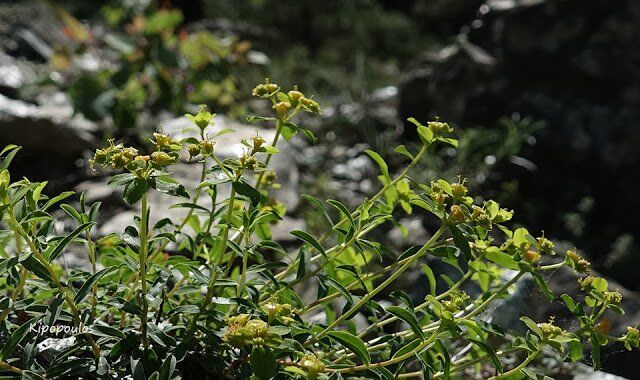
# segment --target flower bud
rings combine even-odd
[[[453,132],[453,128],[450,127],[448,123],[444,122],[436,121],[431,121],[427,123],[428,127],[432,131],[434,135],[440,135]]]
[[[461,200],[467,194],[468,190],[464,185],[464,181],[461,183],[455,183],[451,185],[452,190],[452,194],[455,200]]]
[[[170,156],[168,153],[160,151],[156,151],[151,154],[151,160],[160,166],[165,166],[173,164],[176,161],[174,157]]]
[[[127,158],[130,160],[136,159],[135,158],[139,155],[138,150],[132,147],[127,147],[122,150],[122,154]]]
[[[266,98],[273,96],[279,89],[279,85],[269,82],[269,78],[266,78],[265,83],[257,85],[252,91],[252,95],[257,97]]]
[[[169,147],[169,146],[172,142],[171,138],[168,135],[159,133],[153,133],[153,137],[155,138],[155,141],[152,140],[158,149],[161,149]]]
[[[555,325],[554,326],[553,319],[546,323],[541,323],[537,324],[537,325],[541,331],[542,336],[541,338],[545,341],[552,338],[557,337],[557,336],[562,334],[563,330],[559,327]]]
[[[300,98],[300,103],[305,110],[309,112],[315,113],[319,113],[320,111],[320,107],[319,103],[312,99],[304,97]]]
[[[588,277],[579,278],[578,281],[579,285],[580,283],[581,289],[582,291],[589,292],[591,289],[595,278],[592,276],[586,276]]]
[[[540,253],[534,250],[529,249],[524,252],[524,257],[526,261],[532,264],[534,264],[540,261],[541,257]]]
[[[553,253],[554,243],[552,242],[548,239],[543,236],[544,237],[541,237],[537,238],[538,248],[539,251],[546,254],[551,254]]]
[[[252,156],[250,155],[244,154],[239,160],[242,167],[249,170],[254,170],[257,163],[256,159]]]
[[[107,164],[108,162],[109,157],[109,153],[108,149],[97,149],[94,155],[93,161],[97,164],[103,166]]]
[[[457,224],[465,222],[466,218],[464,213],[461,207],[457,205],[452,205],[450,209],[449,220],[452,224]]]
[[[114,169],[121,169],[128,165],[132,160],[128,158],[121,152],[116,152],[118,153],[113,154],[111,158],[111,164]]]
[[[300,100],[304,97],[303,93],[295,89],[293,90],[288,92],[288,96],[292,105],[292,106],[296,107],[300,102]]]
[[[316,378],[318,374],[325,372],[325,365],[316,355],[312,354],[305,354],[299,362],[299,367],[306,371],[308,374],[309,378]]]
[[[197,144],[189,144],[188,148],[188,152],[191,158],[198,156],[201,152],[201,147]]]
[[[588,273],[590,270],[590,262],[582,257],[575,251],[575,250],[571,249],[566,252],[566,256],[569,261],[574,268],[578,273]]]
[[[204,140],[199,143],[200,147],[202,153],[209,155],[213,153],[214,151],[215,141],[211,140]]]
[[[256,136],[252,138],[253,144],[253,151],[256,152],[266,143],[266,140],[260,136]]]
[[[617,291],[605,291],[603,295],[605,300],[608,304],[619,305],[622,301],[622,296],[620,292],[616,290]]]
[[[276,111],[278,118],[283,119],[286,117],[287,111],[291,108],[291,104],[287,102],[277,102],[273,107]]]

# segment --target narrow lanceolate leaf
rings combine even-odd
[[[88,223],[83,223],[62,240],[58,244],[54,249],[49,256],[49,261],[55,260],[62,252],[65,247],[74,239],[81,233],[86,229],[94,225],[96,223],[90,222]]]
[[[378,165],[386,182],[384,183],[389,183],[390,181],[390,177],[389,173],[388,166],[382,157],[377,153],[371,150],[365,150],[366,154],[370,156]]]
[[[592,361],[594,369],[594,370],[598,370],[601,368],[600,345],[600,343],[597,335],[592,331],[591,330],[590,336],[591,350],[592,348],[591,355]]]
[[[88,294],[91,290],[94,284],[96,284],[101,278],[117,269],[119,267],[113,266],[104,269],[96,273],[89,278],[82,286],[76,294],[74,298],[75,303],[77,304],[83,301],[83,300]]]
[[[418,337],[424,338],[424,335],[420,325],[414,313],[406,309],[396,306],[389,306],[386,310],[390,313],[407,323],[411,328],[411,329]]]
[[[31,327],[36,322],[35,318],[24,324],[18,328],[13,332],[0,351],[0,361],[4,361],[4,359],[9,358],[14,351],[17,346],[22,340],[28,334]]]
[[[289,232],[293,235],[297,237],[310,245],[316,249],[321,254],[326,256],[326,253],[324,249],[318,241],[312,236],[306,232],[305,231],[297,230],[296,230]]]
[[[455,246],[461,250],[467,260],[471,260],[472,258],[471,250],[469,244],[467,240],[459,229],[455,226],[451,225],[449,228],[452,234]]]
[[[330,199],[331,200],[327,200],[327,204],[328,203],[337,209],[344,215],[347,217],[350,222],[352,226],[355,226],[355,222],[351,214],[345,205],[339,201]]]
[[[124,339],[125,337],[124,333],[118,329],[113,327],[102,325],[97,325],[97,324],[90,327],[91,331],[91,334],[99,336],[108,337],[114,337]]]
[[[370,364],[371,362],[370,354],[367,350],[365,345],[361,339],[354,335],[348,332],[344,331],[332,331],[328,333],[329,336],[337,341],[355,354],[362,362],[366,364]]]
[[[502,373],[503,372],[503,368],[501,363],[497,355],[494,350],[490,346],[483,342],[478,340],[472,339],[467,339],[477,345],[481,349],[487,354],[493,363],[495,368],[498,373]]]

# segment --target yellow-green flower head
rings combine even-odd
[[[540,261],[541,257],[540,253],[534,250],[530,249],[529,249],[524,252],[524,257],[526,261],[532,264],[534,264]]]
[[[320,113],[320,106],[318,102],[312,99],[305,97],[300,98],[300,103],[305,110],[312,113]]]
[[[253,151],[255,152],[259,150],[266,142],[266,140],[262,137],[260,136],[256,136],[252,138],[253,146]]]
[[[539,251],[546,254],[550,254],[553,253],[554,245],[555,244],[548,239],[543,236],[538,238],[537,237],[538,247]]]
[[[214,151],[215,143],[217,143],[213,140],[205,139],[207,140],[203,140],[199,143],[202,153],[209,155],[213,153]]]
[[[292,106],[296,107],[300,102],[300,100],[304,98],[304,94],[302,92],[298,91],[296,86],[296,89],[293,90],[288,92],[287,94],[292,105]]]
[[[291,103],[287,102],[282,102],[282,101],[275,104],[274,103],[273,109],[275,109],[277,114],[280,119],[284,119],[289,109],[291,109]]]
[[[465,222],[466,218],[466,217],[461,207],[457,205],[452,205],[450,209],[449,220],[452,223],[457,224]]]
[[[558,336],[562,334],[563,330],[559,327],[555,325],[554,326],[553,320],[551,320],[547,323],[540,323],[536,325],[540,328],[540,329],[542,333],[542,338],[543,340],[547,340]]]
[[[566,251],[566,256],[574,268],[578,273],[589,273],[591,265],[589,261],[580,256],[574,249],[571,249]]]
[[[267,98],[272,96],[276,94],[279,89],[278,85],[274,83],[270,83],[269,78],[266,78],[264,84],[260,84],[255,87],[252,91],[252,95],[258,97],[263,98]]]
[[[618,305],[622,302],[622,296],[620,292],[616,290],[617,291],[605,291],[604,293],[604,297],[605,301],[609,304]]]
[[[436,121],[431,121],[427,123],[428,128],[432,131],[434,135],[440,135],[453,132],[453,128],[450,127],[448,123],[444,122]]]
[[[165,166],[170,165],[176,162],[176,159],[167,153],[162,151],[156,151],[151,154],[151,160],[155,163],[160,166]]]
[[[298,363],[300,368],[301,368],[307,372],[310,378],[315,378],[319,374],[325,372],[325,366],[323,362],[314,354],[308,353],[303,356]]]
[[[138,150],[132,147],[127,147],[122,149],[122,154],[127,158],[131,160],[135,159],[139,154]]]
[[[161,149],[169,147],[172,143],[172,140],[168,135],[160,133],[153,133],[153,136],[155,140],[156,141],[152,140],[158,149]]]
[[[593,282],[595,278],[590,275],[585,277],[577,279],[579,284],[580,284],[581,288],[581,290],[587,292],[591,290],[593,283]]]
[[[250,170],[254,170],[257,163],[256,159],[252,156],[247,154],[243,154],[240,158],[240,163],[242,167],[247,169]]]
[[[201,149],[200,145],[196,144],[189,144],[188,148],[188,152],[191,158],[198,156],[201,152]]]

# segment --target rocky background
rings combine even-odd
[[[640,285],[636,279],[640,262],[639,198],[640,146],[640,3],[633,0],[527,0],[303,1],[285,5],[273,1],[231,2],[213,0],[183,1],[160,1],[156,6],[182,10],[184,18],[178,33],[205,30],[251,42],[250,63],[236,81],[239,94],[265,75],[284,85],[298,83],[307,93],[315,93],[324,106],[323,119],[307,121],[321,139],[315,147],[296,139],[282,160],[274,162],[284,189],[277,197],[286,203],[289,215],[278,238],[288,240],[287,230],[305,225],[319,229],[309,208],[291,195],[303,191],[323,198],[338,197],[353,206],[376,189],[376,171],[362,151],[371,147],[388,154],[396,144],[411,144],[417,136],[402,122],[411,115],[422,121],[438,116],[457,125],[463,145],[457,154],[444,150],[413,174],[424,177],[466,175],[472,188],[517,210],[515,221],[542,230],[561,245],[573,243],[592,259],[595,269],[621,285],[628,313],[624,319],[640,323]],[[111,115],[97,117],[79,109],[70,83],[76,79],[53,63],[77,42],[68,33],[69,23],[48,1],[0,1],[0,145],[14,143],[25,147],[13,170],[34,180],[49,179],[51,192],[73,188],[105,203],[101,233],[109,233],[133,214],[86,167],[88,152],[112,136],[133,141],[162,124],[168,132],[181,132],[183,121],[174,109],[158,109],[139,115],[131,129],[116,129]],[[541,319],[563,312],[559,303],[545,305],[525,278],[516,297],[500,306],[498,315],[514,327],[523,312]],[[100,1],[91,6],[81,1],[61,1],[61,7],[91,31],[94,41],[101,42],[110,34],[98,8],[119,2]],[[96,43],[94,48],[67,56],[73,72],[94,73],[118,65],[118,60]],[[397,227],[383,233],[399,249],[424,239],[431,227],[428,221],[411,215],[400,220],[409,233],[406,238]],[[603,361],[606,370],[632,379],[640,374],[634,363],[639,355],[614,348]],[[254,127],[244,125],[228,107],[221,109],[231,117],[219,116],[218,123],[238,131],[225,142],[217,142],[224,155],[237,155],[236,138],[254,133]],[[571,273],[555,273],[552,280],[558,292],[575,292]],[[179,171],[188,184],[199,175],[186,163]],[[261,106],[240,95],[236,100],[248,111],[259,111]],[[69,265],[83,265],[83,261],[68,254]],[[613,319],[613,332],[619,332],[625,327]],[[424,281],[417,272],[406,284]],[[387,154],[392,168],[401,165]],[[415,286],[413,297],[423,296]]]

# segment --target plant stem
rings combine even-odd
[[[13,366],[5,362],[0,361],[0,370],[4,370],[12,372],[18,374],[22,374],[23,371],[19,368]]]
[[[142,213],[140,228],[140,243],[139,260],[140,266],[139,271],[140,273],[141,289],[142,313],[141,318],[141,339],[144,349],[146,350],[149,344],[147,334],[147,328],[149,307],[147,297],[148,286],[147,283],[147,270],[146,266],[148,251],[148,221],[149,215],[147,205],[147,193],[145,192],[142,197],[141,201]]]
[[[433,235],[412,257],[387,279],[370,292],[369,292],[358,302],[317,335],[309,339],[305,344],[306,345],[317,341],[323,337],[332,330],[362,307],[366,303],[395,280],[410,267],[414,264],[417,259],[423,256],[430,247],[434,244],[447,227],[443,225]]]
[[[518,373],[527,366],[530,362],[534,360],[541,351],[541,347],[539,347],[530,353],[524,361],[514,368],[508,371],[490,378],[487,380],[495,380],[506,379]]]
[[[212,269],[211,278],[207,290],[207,292],[200,305],[198,313],[195,314],[187,335],[187,339],[193,336],[193,331],[194,331],[198,320],[201,315],[206,309],[211,301],[215,287],[219,274],[218,267],[220,267],[224,259],[224,255],[226,251],[227,247],[233,214],[234,205],[236,192],[234,187],[232,185],[228,203],[228,208],[226,216],[225,226],[223,234],[223,238],[216,264]]]
[[[413,356],[420,351],[425,348],[434,341],[439,334],[435,331],[429,338],[422,342],[416,347],[408,352],[404,354],[390,359],[385,361],[371,364],[360,365],[339,370],[339,372],[344,373],[349,373],[376,368],[389,366],[403,361]]]
[[[71,311],[74,321],[78,326],[81,324],[81,320],[78,308],[73,299],[62,284],[52,265],[44,258],[34,242],[25,231],[17,220],[11,207],[8,207],[8,213],[12,227],[28,244],[32,254],[46,269],[50,276],[53,282],[56,286],[61,294],[65,297],[65,300]],[[100,349],[90,334],[86,332],[85,336],[92,348],[95,358],[100,358]]]

